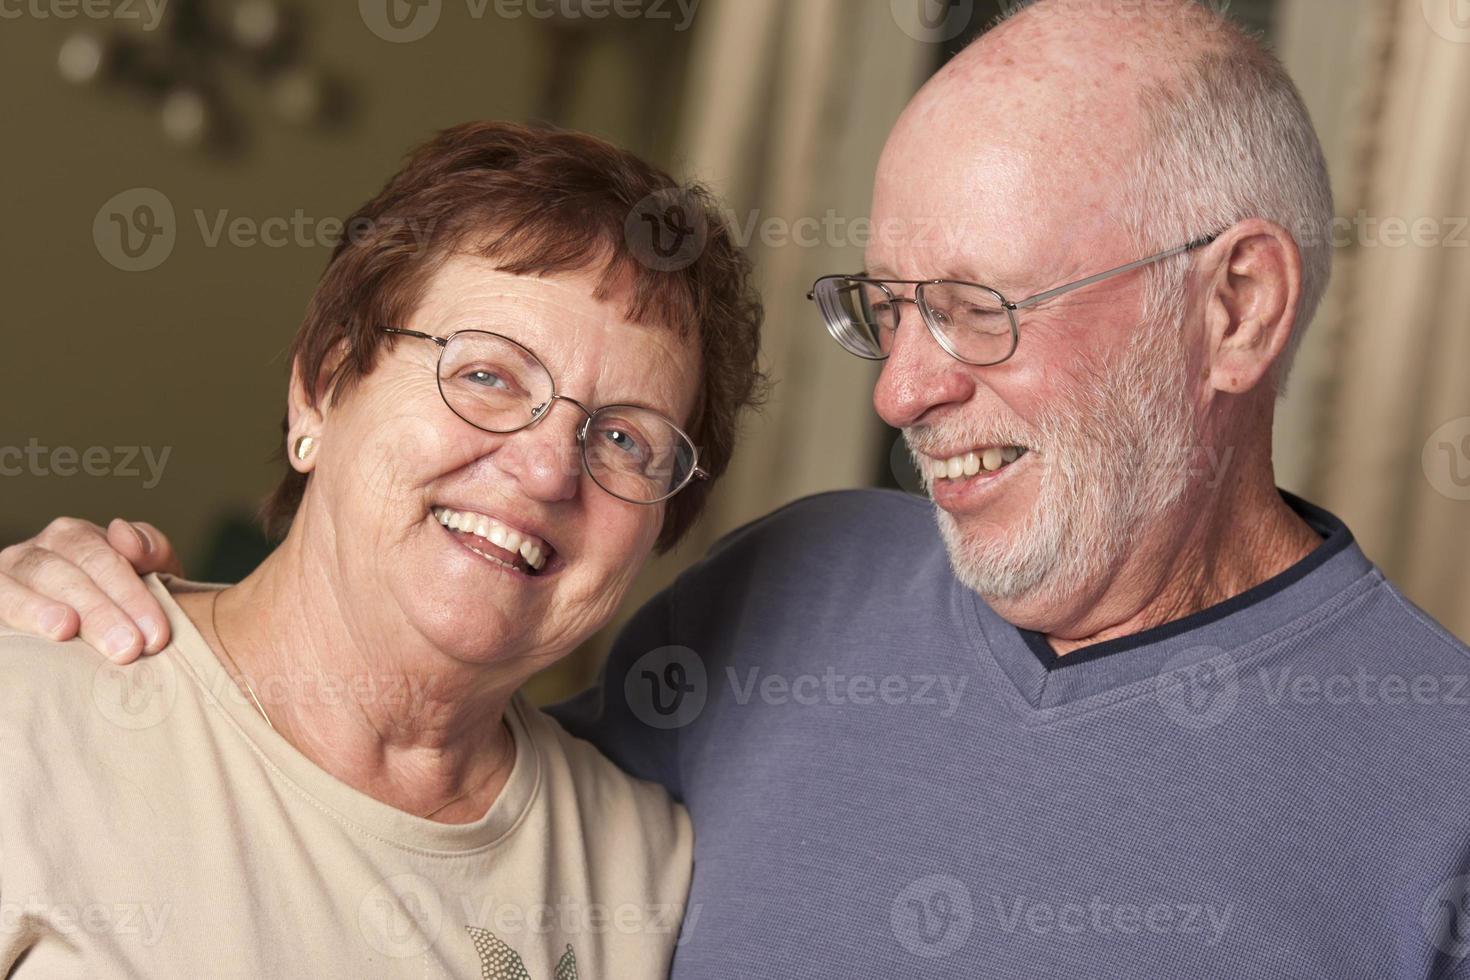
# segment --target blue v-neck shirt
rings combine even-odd
[[[1470,818],[1470,652],[1388,584],[1337,518],[1288,494],[1287,502],[1324,537],[1313,553],[1280,575],[1220,605],[1144,633],[1055,657],[1043,639],[1010,626],[952,576],[929,501],[888,491],[847,491],[804,499],[733,533],[638,613],[617,641],[601,686],[556,710],[563,723],[634,774],[660,782],[689,807],[697,833],[694,881],[674,978],[1331,978],[1470,977]]]

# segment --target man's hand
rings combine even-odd
[[[142,653],[155,654],[167,644],[171,633],[163,610],[140,577],[157,571],[182,575],[182,568],[169,540],[152,525],[114,519],[105,530],[87,521],[65,517],[54,520],[37,537],[0,551],[0,625],[61,642],[78,636],[117,663],[130,663]]]

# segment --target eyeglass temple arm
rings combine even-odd
[[[1165,259],[1206,246],[1219,238],[1219,232],[1195,240],[1189,243],[1068,284],[1051,289],[1010,305],[1011,309],[1020,309],[1032,306],[1043,301]]]
[[[387,333],[408,336],[432,341],[442,348],[447,345],[447,339],[416,331],[398,328],[388,327],[380,327],[381,330]]]

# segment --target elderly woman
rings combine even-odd
[[[742,259],[702,191],[680,187],[642,161],[590,137],[484,123],[450,129],[427,143],[347,225],[362,230],[335,251],[293,344],[284,443],[289,470],[266,509],[271,525],[288,528],[278,549],[242,583],[222,590],[166,577],[148,582],[172,637],[161,655],[119,668],[77,643],[40,657],[48,642],[0,632],[0,973],[6,976],[653,977],[667,973],[692,867],[688,816],[657,787],[634,780],[517,696],[518,687],[607,624],[651,550],[670,547],[690,526],[731,453],[736,418],[763,382],[756,366],[760,315]],[[651,196],[703,210],[705,247],[678,264],[640,255],[631,214]]]

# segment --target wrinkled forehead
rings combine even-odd
[[[440,336],[471,328],[501,333],[530,348],[553,373],[559,384],[597,403],[630,402],[649,406],[681,422],[688,420],[696,400],[701,361],[696,333],[682,334],[670,325],[628,320],[629,298],[617,291],[598,297],[601,269],[551,274],[514,274],[499,268],[492,259],[462,253],[449,257],[430,279],[421,302],[411,319],[416,329]]]

